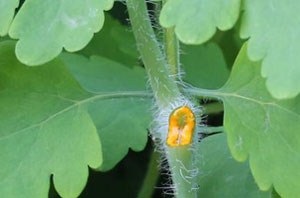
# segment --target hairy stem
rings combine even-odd
[[[127,7],[133,32],[136,40],[138,49],[140,53],[146,69],[150,84],[154,94],[159,111],[170,108],[169,104],[176,101],[182,96],[174,78],[172,78],[172,74],[177,74],[178,58],[174,55],[178,53],[178,48],[173,44],[175,44],[174,40],[167,39],[165,44],[171,48],[169,49],[175,50],[172,53],[163,53],[160,48],[151,25],[148,14],[146,5],[144,0],[127,0]],[[196,197],[196,191],[194,190],[195,184],[193,181],[192,159],[193,155],[190,146],[181,146],[173,148],[166,145],[166,143],[162,143],[165,151],[166,157],[168,161],[174,186],[174,192],[177,197]],[[169,71],[170,67],[166,60],[173,62],[171,65],[176,66],[176,70],[172,71]],[[164,130],[157,133],[163,134],[167,133],[167,127],[163,126]],[[159,119],[157,124],[162,125]],[[162,138],[165,136],[162,135],[158,138]],[[164,58],[164,54],[168,55]]]
[[[138,50],[139,50],[147,72],[149,79],[150,84],[159,107],[166,107],[169,103],[169,101],[176,97],[180,96],[179,90],[176,84],[170,76],[171,75],[167,67],[167,63],[165,58],[159,47],[159,45],[154,32],[152,28],[151,23],[149,18],[145,1],[141,0],[127,0],[127,7],[132,28],[137,44]]]
[[[167,156],[169,156],[168,160],[172,177],[174,190],[174,194],[176,198],[186,197],[190,198],[197,197],[197,184],[195,180],[198,173],[198,169],[193,166],[192,161],[193,157],[193,153],[190,146],[183,146],[185,147],[180,147],[168,148],[167,151]]]

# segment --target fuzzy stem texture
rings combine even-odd
[[[149,17],[146,4],[144,0],[127,0],[127,7],[132,28],[137,44],[138,49],[140,53],[146,69],[150,84],[154,94],[159,111],[169,111],[164,109],[170,108],[170,103],[175,102],[178,98],[182,98],[182,94],[180,92],[175,80],[172,76],[172,72],[169,71],[169,67],[166,59],[171,61],[171,58],[165,58],[160,48],[152,27]],[[195,183],[191,180],[192,164],[192,153],[190,146],[178,147],[173,148],[166,145],[165,140],[162,140],[162,142],[169,165],[175,190],[174,188],[175,196],[179,198],[186,197],[196,197],[196,192],[193,188]],[[167,43],[166,45],[173,49],[178,49],[171,43]],[[167,128],[169,127],[156,127],[166,129],[163,131],[159,131],[159,133],[167,133]],[[158,120],[158,125],[161,124]],[[174,63],[175,66],[178,63]]]
[[[132,28],[137,44],[138,49],[140,53],[147,72],[150,84],[159,107],[164,107],[168,106],[170,100],[177,97],[181,95],[179,90],[176,84],[172,78],[170,78],[170,74],[168,70],[165,58],[159,47],[159,45],[154,32],[149,18],[145,1],[141,0],[127,0],[127,7]]]
[[[175,189],[175,197],[180,198],[185,197],[192,198],[197,197],[197,184],[195,180],[197,178],[198,170],[198,169],[193,166],[192,162],[193,156],[193,152],[189,149],[191,149],[190,146],[183,146],[185,147],[181,147],[167,148],[167,155],[170,157],[168,158],[170,169],[172,174],[173,186]]]

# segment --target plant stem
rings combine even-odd
[[[168,66],[171,73],[173,75],[176,77],[179,71],[179,55],[178,50],[179,44],[177,39],[174,33],[174,28],[165,28],[164,34],[165,50],[166,50]]]
[[[224,127],[222,126],[218,126],[216,127],[205,127],[205,131],[204,132],[205,134],[216,133],[220,132],[221,134],[224,130]]]
[[[161,51],[150,22],[146,5],[144,0],[127,0],[127,7],[132,28],[137,44],[138,50],[139,50],[146,69],[150,84],[154,94],[158,108],[162,110],[170,108],[169,104],[175,101],[182,96],[174,78],[172,78],[172,73],[168,70],[169,68],[166,59]],[[193,181],[195,177],[191,179],[193,175],[192,164],[192,160],[193,154],[190,146],[169,147],[163,142],[163,145],[170,168],[173,182],[175,188],[174,191],[176,196],[180,198],[183,197],[196,197],[196,192],[194,189],[194,183]],[[173,46],[174,42],[170,43],[168,42],[172,41],[168,39],[166,45],[170,47],[170,49],[174,49],[178,50],[177,47]],[[166,131],[158,131],[162,134],[167,134],[167,126],[161,126]],[[177,58],[167,58],[167,60],[173,60],[174,64],[172,65],[177,65]],[[158,125],[165,124],[158,121]],[[177,76],[177,68],[175,72]],[[171,55],[167,53],[167,56]],[[162,135],[160,138],[165,136]]]
[[[168,160],[172,174],[172,179],[174,184],[175,190],[175,196],[179,198],[184,197],[196,197],[196,191],[193,185],[195,184],[193,175],[196,170],[193,170],[192,160],[193,156],[193,152],[190,150],[190,146],[183,147],[173,148],[166,147],[167,156],[169,156]],[[164,28],[164,47],[168,65],[169,70],[173,76],[175,80],[179,77],[180,67],[179,43],[174,30],[174,26],[169,28]],[[164,4],[169,0],[163,0],[162,3]]]
[[[180,64],[179,57],[179,43],[174,31],[174,27],[169,27],[171,28],[164,28],[164,47],[166,54],[169,70],[174,77],[177,77],[177,75],[179,72],[179,62]],[[169,0],[164,0],[162,1],[163,5]]]
[[[127,0],[127,7],[132,28],[137,44],[138,50],[139,50],[147,72],[149,79],[150,84],[159,107],[166,107],[172,99],[181,95],[179,90],[176,84],[170,76],[165,58],[159,47],[159,45],[154,32],[152,28],[150,20],[148,15],[147,10],[146,4],[144,0]]]
[[[157,165],[158,157],[158,153],[154,151],[153,151],[150,158],[148,165],[148,169],[141,188],[138,195],[138,198],[151,198],[156,184],[159,176],[158,163]]]
[[[190,146],[180,146],[182,147],[167,148],[167,156],[169,156],[168,160],[172,177],[175,196],[176,198],[186,197],[190,198],[197,197],[197,190],[196,181],[195,181],[197,177],[198,169],[194,167],[192,161],[193,157],[193,153]]]
[[[219,93],[218,90],[212,90],[200,88],[190,88],[186,90],[186,92],[191,94],[195,96],[202,97],[200,98],[204,97],[210,99],[219,99],[223,98],[220,96],[222,95],[220,91]]]

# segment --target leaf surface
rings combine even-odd
[[[194,86],[198,87],[211,89],[214,88],[219,88],[224,85],[229,76],[229,69],[228,69],[221,50],[215,43],[209,43],[211,44],[194,46],[188,45],[182,45],[181,48],[182,53],[181,56],[182,65],[184,73],[184,80],[189,83],[190,83]]]
[[[149,100],[143,99],[146,93],[138,94],[134,91],[125,91],[120,82],[120,87],[102,83],[97,84],[101,92],[91,93],[77,82],[70,73],[71,68],[80,66],[86,70],[91,69],[91,75],[95,70],[85,65],[66,66],[63,60],[56,59],[40,67],[27,67],[19,62],[14,55],[14,43],[10,41],[0,42],[0,150],[0,169],[0,194],[6,197],[48,197],[50,175],[53,175],[54,186],[62,197],[77,197],[85,186],[88,175],[88,166],[95,169],[99,169],[103,161],[103,156],[109,169],[113,167],[127,152],[130,147],[134,150],[142,150],[146,144],[147,138],[146,128],[148,124],[147,115],[143,109],[148,104]],[[119,80],[127,78],[122,72],[115,73],[107,68],[105,82],[115,76],[119,76]],[[120,67],[128,68],[118,64],[114,65],[106,61],[101,63],[103,68]],[[135,78],[144,79],[140,72]],[[96,60],[95,66],[99,66],[102,61]],[[108,128],[106,136],[101,133]],[[106,156],[112,156],[113,160],[106,159]],[[100,137],[102,142],[108,141],[104,144],[100,144]],[[144,88],[144,84],[139,86]],[[126,113],[127,109],[131,110]],[[123,110],[122,114],[118,113]]]
[[[82,49],[91,39],[94,33],[100,30],[104,21],[104,15],[103,10],[107,10],[111,8],[113,4],[114,0],[98,0],[76,1],[68,0],[64,1],[56,0],[46,0],[42,1],[36,0],[26,0],[14,19],[8,34],[13,38],[19,40],[16,46],[16,55],[20,61],[28,65],[37,65],[42,64],[53,59],[61,52],[63,48],[72,52]]]
[[[278,99],[291,98],[300,93],[300,66],[300,58],[298,54],[300,53],[299,38],[300,31],[299,24],[300,17],[298,13],[300,8],[299,1],[295,0],[281,1],[265,0],[267,1],[255,0],[246,0],[244,4],[244,9],[241,27],[241,38],[249,38],[248,49],[248,54],[251,60],[254,61],[262,60],[262,65],[261,72],[262,76],[266,78],[266,85],[271,94]]]
[[[213,1],[209,0],[169,0],[163,7],[160,16],[160,22],[163,27],[170,27],[175,26],[175,30],[176,34],[181,41],[187,44],[199,44],[203,43],[212,37],[218,27],[221,30],[227,30],[233,27],[238,18],[240,6],[240,0],[217,0]]]
[[[105,14],[105,20],[104,25],[101,31],[95,34],[93,38],[89,43],[84,49],[79,52],[89,57],[89,56],[96,55],[102,56],[131,67],[137,65],[138,63],[139,54],[137,50],[135,40],[132,31],[127,26],[120,24],[120,22],[115,19],[108,14]]]
[[[151,118],[149,110],[151,106],[151,101],[148,95],[140,91],[145,91],[146,80],[144,69],[138,67],[130,68],[103,57],[93,56],[89,59],[73,54],[63,54],[62,58],[78,81],[85,89],[93,93],[101,94],[102,93],[113,92],[121,96],[126,94],[133,95],[133,97],[129,97],[107,100],[94,101],[89,107],[89,111],[97,128],[102,141],[104,163],[101,165],[101,170],[105,171],[114,167],[127,153],[129,148],[135,151],[140,151],[145,147],[147,140],[147,131]],[[140,97],[134,97],[135,94]]]
[[[50,176],[53,174],[54,185],[59,193],[64,197],[77,197],[85,185],[88,175],[88,165],[93,168],[99,168],[102,161],[101,146],[95,125],[84,107],[76,100],[83,100],[90,95],[84,92],[63,66],[62,62],[55,60],[41,68],[28,68],[17,61],[14,55],[14,43],[10,42],[2,42],[0,45],[0,84],[1,90],[0,95],[0,153],[1,163],[0,177],[2,178],[0,184],[0,195],[7,197],[47,197],[49,188]]]
[[[18,6],[19,2],[18,0],[2,0],[4,1],[0,1],[0,36],[5,36],[8,32],[9,28],[14,16],[15,10]]]
[[[270,95],[265,86],[265,81],[260,74],[261,65],[256,62],[251,62],[247,56],[245,45],[242,49],[234,65],[230,78],[224,87],[219,90],[213,91],[215,95],[221,98],[224,103],[224,126],[227,133],[228,143],[231,151],[235,159],[239,161],[243,161],[249,158],[250,167],[256,181],[262,190],[267,190],[273,185],[278,193],[284,197],[296,197],[299,195],[300,183],[298,182],[300,175],[299,169],[300,157],[300,136],[298,132],[300,129],[300,97],[287,100],[279,100],[275,99]]]
[[[197,146],[197,164],[199,168],[200,172],[198,182],[199,187],[198,196],[201,197],[236,197],[259,198],[266,198],[271,196],[271,191],[266,192],[260,191],[255,182],[251,174],[249,167],[247,163],[240,163],[234,160],[231,155],[228,148],[225,134],[218,134],[206,138],[201,142]]]

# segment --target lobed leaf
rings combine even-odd
[[[91,39],[94,33],[100,30],[104,21],[104,15],[103,10],[107,10],[111,8],[113,4],[114,0],[98,0],[76,1],[68,0],[64,1],[56,0],[46,0],[42,1],[36,0],[26,0],[14,19],[8,34],[12,37],[19,40],[16,46],[16,54],[19,60],[25,64],[30,65],[39,65],[51,60],[57,56],[62,50],[64,48],[68,51],[76,51],[82,49]]]
[[[212,37],[218,27],[221,30],[227,30],[233,27],[238,18],[240,6],[240,0],[217,0],[213,1],[209,0],[191,0],[187,1],[183,0],[169,0],[163,7],[159,18],[160,24],[164,27],[170,27],[175,26],[175,32],[178,37],[183,43],[190,44],[199,44],[203,43]]]
[[[104,171],[111,169],[127,154],[129,147],[135,151],[142,151],[146,144],[148,136],[146,130],[151,120],[151,115],[149,111],[152,102],[146,93],[142,93],[142,97],[129,97],[107,100],[96,101],[89,105],[89,111],[98,130],[99,135],[102,141],[103,157],[104,161],[100,169]],[[129,94],[133,95],[145,90],[146,79],[144,70],[140,67],[135,67],[132,69],[103,57],[93,56],[89,59],[73,54],[63,54],[62,58],[70,70],[81,85],[83,87],[90,92],[99,94],[112,92],[121,95]]]
[[[14,55],[14,43],[9,41],[0,43],[0,83],[1,87],[0,98],[0,155],[1,161],[0,180],[0,194],[5,197],[47,197],[50,179],[50,175],[53,175],[54,184],[59,193],[64,197],[77,197],[85,185],[88,175],[88,165],[93,168],[99,168],[102,162],[101,145],[93,122],[85,108],[76,100],[83,100],[90,95],[84,92],[72,78],[64,68],[62,63],[56,60],[48,64],[41,68],[28,68],[17,61]]]
[[[298,44],[298,36],[300,32],[299,23],[299,17],[298,12],[300,8],[300,4],[297,0],[279,1],[265,0],[267,1],[255,0],[246,0],[244,4],[244,12],[242,20],[241,29],[240,33],[242,38],[249,38],[248,49],[248,54],[251,60],[254,61],[262,60],[262,67],[261,72],[262,76],[266,78],[266,85],[271,94],[278,99],[285,99],[294,97],[300,93],[300,66],[300,58],[298,54],[300,53],[300,48]]]
[[[88,166],[95,169],[99,169],[107,155],[114,155],[113,160],[103,163],[111,168],[127,153],[129,146],[138,151],[144,148],[147,138],[146,127],[147,123],[144,108],[148,104],[149,100],[143,100],[145,93],[139,95],[132,91],[127,91],[122,87],[114,89],[107,84],[101,83],[97,84],[102,91],[97,93],[91,93],[83,89],[71,75],[69,69],[79,65],[72,66],[71,59],[68,63],[68,70],[62,60],[56,59],[40,67],[27,67],[19,62],[14,55],[14,42],[6,41],[0,43],[0,160],[0,195],[7,197],[47,197],[49,188],[50,175],[53,175],[54,186],[62,197],[77,197],[85,185],[88,175]],[[125,79],[127,74],[113,72],[107,69],[107,74],[103,81],[109,82],[113,77],[118,76],[119,80]],[[101,67],[111,67],[126,67],[108,62],[103,62]],[[101,65],[101,59],[94,59],[94,67]],[[80,65],[85,70],[91,69],[91,74],[95,70],[91,67]],[[108,141],[100,145],[99,134],[102,142]],[[125,111],[120,114],[120,106]],[[136,75],[137,80],[144,77]],[[102,135],[106,129],[108,130],[106,135]],[[108,87],[107,91],[101,87]]]
[[[265,86],[265,82],[260,74],[261,66],[259,63],[250,61],[246,53],[246,45],[242,49],[235,63],[230,77],[226,85],[215,93],[224,101],[224,126],[227,133],[229,147],[236,160],[243,161],[249,157],[249,161],[251,170],[257,183],[262,190],[268,190],[273,185],[276,191],[283,197],[297,197],[300,192],[300,183],[298,182],[300,175],[298,170],[300,161],[300,136],[298,132],[300,129],[300,97],[287,100],[277,100],[270,95]]]

